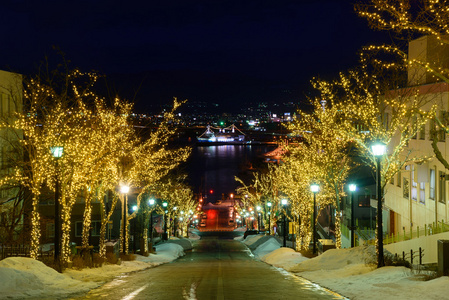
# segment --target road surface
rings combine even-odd
[[[246,299],[284,299],[345,299],[307,281],[254,259],[252,255],[243,243],[233,240],[235,236],[243,233],[233,232],[201,232],[202,239],[194,242],[194,249],[182,257],[171,263],[123,276],[114,280],[78,299],[185,299]]]

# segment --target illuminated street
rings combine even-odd
[[[92,291],[86,296],[78,299],[96,299],[100,298],[115,299],[342,299],[298,277],[254,259],[243,243],[233,240],[234,237],[243,233],[231,232],[215,233],[209,232],[199,234],[203,236],[201,240],[194,242],[194,250],[174,262],[140,272],[128,274]]]

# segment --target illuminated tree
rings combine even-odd
[[[266,215],[269,211],[272,216],[270,219],[271,224],[267,224],[270,228],[270,232],[273,232],[273,228],[276,223],[278,210],[280,207],[280,198],[281,200],[280,187],[281,184],[279,174],[279,167],[274,165],[268,165],[268,169],[265,171],[254,172],[250,183],[246,184],[242,179],[235,177],[235,179],[240,185],[237,189],[237,194],[240,196],[243,207],[237,207],[238,214],[244,217],[245,213],[243,209],[247,210],[250,208],[254,209],[255,207],[260,206],[263,208],[264,217],[264,221],[266,221]],[[271,202],[273,206],[268,207],[266,202]]]
[[[15,180],[15,171],[19,168],[24,168],[23,160],[25,153],[21,146],[20,142],[23,138],[22,131],[8,126],[18,120],[15,113],[21,113],[23,108],[23,97],[22,76],[18,74],[2,71],[0,71],[0,99],[3,98],[2,102],[3,108],[0,114],[0,185],[1,194],[0,211],[2,217],[0,221],[0,241],[4,243],[12,243],[20,239],[29,239],[27,228],[23,228],[26,224],[24,216],[30,200],[30,194],[27,188],[19,182]]]
[[[392,46],[371,46],[366,48],[367,51],[383,51],[396,54],[401,57],[402,66],[407,67],[409,71],[409,85],[441,81],[449,84],[449,71],[446,52],[449,46],[449,5],[447,1],[432,0],[410,1],[395,1],[380,0],[376,1],[362,2],[354,6],[359,15],[367,19],[373,29],[388,31],[395,34],[396,40],[408,40],[415,36],[429,36],[429,47],[433,47],[434,55],[421,53],[417,55],[409,56],[398,47]],[[422,118],[432,118],[439,128],[431,128],[430,134],[433,138],[432,146],[437,159],[443,164],[445,168],[449,170],[449,164],[438,146],[439,135],[449,132],[447,115],[438,115],[436,108],[429,111],[420,112]]]
[[[145,193],[147,188],[151,188],[154,184],[187,159],[191,151],[190,147],[176,148],[172,147],[169,143],[169,138],[173,136],[175,132],[175,128],[170,125],[174,123],[175,117],[175,112],[183,102],[179,102],[175,97],[172,109],[164,113],[164,118],[155,131],[151,132],[150,136],[146,140],[142,141],[138,139],[131,144],[131,149],[127,153],[123,153],[121,168],[119,170],[121,181],[125,182],[131,187],[138,187],[143,191],[140,193]],[[129,215],[128,221],[134,218],[136,213]],[[140,206],[141,197],[137,197],[138,202],[136,206]],[[129,241],[125,241],[126,248]]]
[[[319,180],[320,169],[318,165],[314,163],[314,157],[317,154],[305,145],[298,145],[294,147],[289,147],[289,154],[283,158],[283,163],[279,168],[279,173],[280,187],[284,195],[288,198],[291,209],[291,215],[295,223],[300,225],[296,232],[296,250],[299,251],[308,249],[312,235],[312,228],[313,196],[310,190],[310,184],[315,181]],[[322,203],[323,193],[318,194],[317,201],[318,206]]]
[[[156,198],[162,199],[168,202],[167,213],[163,207],[159,207],[159,212],[162,214],[166,214],[168,223],[166,227],[168,236],[170,236],[174,229],[174,223],[170,220],[176,220],[178,227],[184,235],[188,234],[187,227],[194,213],[196,205],[193,192],[190,187],[183,182],[185,180],[185,176],[178,176],[170,174],[160,181],[145,189],[146,194],[152,195]]]
[[[314,110],[309,114],[303,111],[299,112],[300,117],[288,126],[296,135],[301,135],[304,142],[298,145],[290,144],[289,148],[292,152],[296,146],[301,155],[293,155],[288,159],[293,168],[295,164],[294,159],[299,159],[298,165],[303,165],[306,163],[311,164],[315,171],[313,177],[309,177],[308,188],[314,182],[320,185],[320,203],[319,207],[322,209],[327,205],[332,205],[336,211],[335,225],[336,245],[337,249],[341,247],[341,232],[340,228],[341,216],[341,197],[345,195],[344,186],[347,177],[352,166],[352,161],[349,155],[351,151],[351,144],[344,133],[345,129],[344,120],[342,117],[341,111],[334,106],[328,105],[319,99],[311,100]],[[306,210],[301,213],[302,216],[309,211]],[[308,162],[303,162],[307,156]]]

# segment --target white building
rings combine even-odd
[[[412,150],[413,155],[420,157],[428,156],[433,158],[422,163],[409,165],[399,173],[387,184],[385,194],[384,227],[389,234],[401,234],[405,231],[428,228],[435,222],[448,222],[449,172],[435,156],[432,146],[433,138],[432,132],[436,132],[437,144],[444,158],[449,161],[449,147],[445,133],[437,127],[434,121],[430,121],[421,128],[416,136],[409,142],[408,147]],[[440,119],[448,121],[447,114],[449,107],[449,85],[426,73],[422,68],[413,67],[408,69],[408,79],[409,85],[406,89],[413,91],[412,99],[418,98],[425,103],[422,108],[423,111],[429,111],[432,105],[437,104],[437,113]],[[438,65],[447,68],[449,67],[449,47],[440,45],[435,39],[427,36],[409,42],[409,58],[425,61],[434,62]]]

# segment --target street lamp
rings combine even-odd
[[[377,207],[377,225],[378,259],[378,268],[385,266],[383,251],[383,239],[382,216],[382,200],[383,196],[382,193],[381,170],[381,160],[383,156],[386,152],[386,145],[381,142],[375,142],[371,147],[373,155],[376,157],[377,165],[376,169],[377,173],[377,202],[378,200]]]
[[[150,200],[149,198],[149,205],[151,206],[150,210],[151,208],[150,217],[150,240],[152,243],[153,237],[153,212],[152,208],[155,203],[155,200],[151,198]]]
[[[286,207],[288,203],[288,200],[286,199],[282,199],[281,202],[284,208],[283,221],[283,247],[286,247],[286,241],[287,237],[286,232],[287,234],[286,223]]]
[[[269,231],[269,235],[271,235],[271,208],[272,204],[269,200],[269,202],[267,202],[268,210],[268,217]]]
[[[258,220],[257,218],[258,222],[258,233],[260,233],[261,228],[260,224],[261,220],[261,212],[260,214],[261,207],[259,206],[257,206],[256,209],[258,212]]]
[[[168,210],[166,209],[168,205],[167,201],[163,201],[162,204],[163,207],[165,208],[164,213],[164,227],[163,240],[168,240],[167,227],[167,216]]]
[[[351,193],[351,247],[352,249],[355,245],[354,233],[356,228],[354,225],[354,193],[356,190],[356,184],[349,184],[349,189]]]
[[[60,230],[59,197],[59,166],[58,162],[59,158],[63,155],[63,146],[54,146],[50,147],[51,155],[55,158],[56,162],[55,189],[55,200],[54,207],[55,211],[54,213],[55,217],[54,226],[54,261],[58,267],[59,266],[60,250]]]
[[[133,253],[135,253],[137,248],[136,245],[137,239],[136,228],[136,224],[137,218],[135,217],[131,220],[132,222],[132,239],[133,237],[132,244],[132,249]],[[135,205],[131,208],[133,212],[136,212],[138,210],[138,206],[136,205]]]
[[[122,185],[120,189],[121,193],[124,194],[123,207],[123,237],[124,235],[123,244],[123,252],[124,254],[128,254],[127,247],[127,195],[129,191],[129,186],[125,185]]]
[[[313,216],[312,220],[313,228],[312,226],[313,236],[313,254],[316,254],[317,250],[316,245],[316,218],[317,214],[316,209],[316,193],[318,193],[320,189],[319,185],[317,184],[312,184],[310,188],[313,193],[314,196],[313,201]]]

